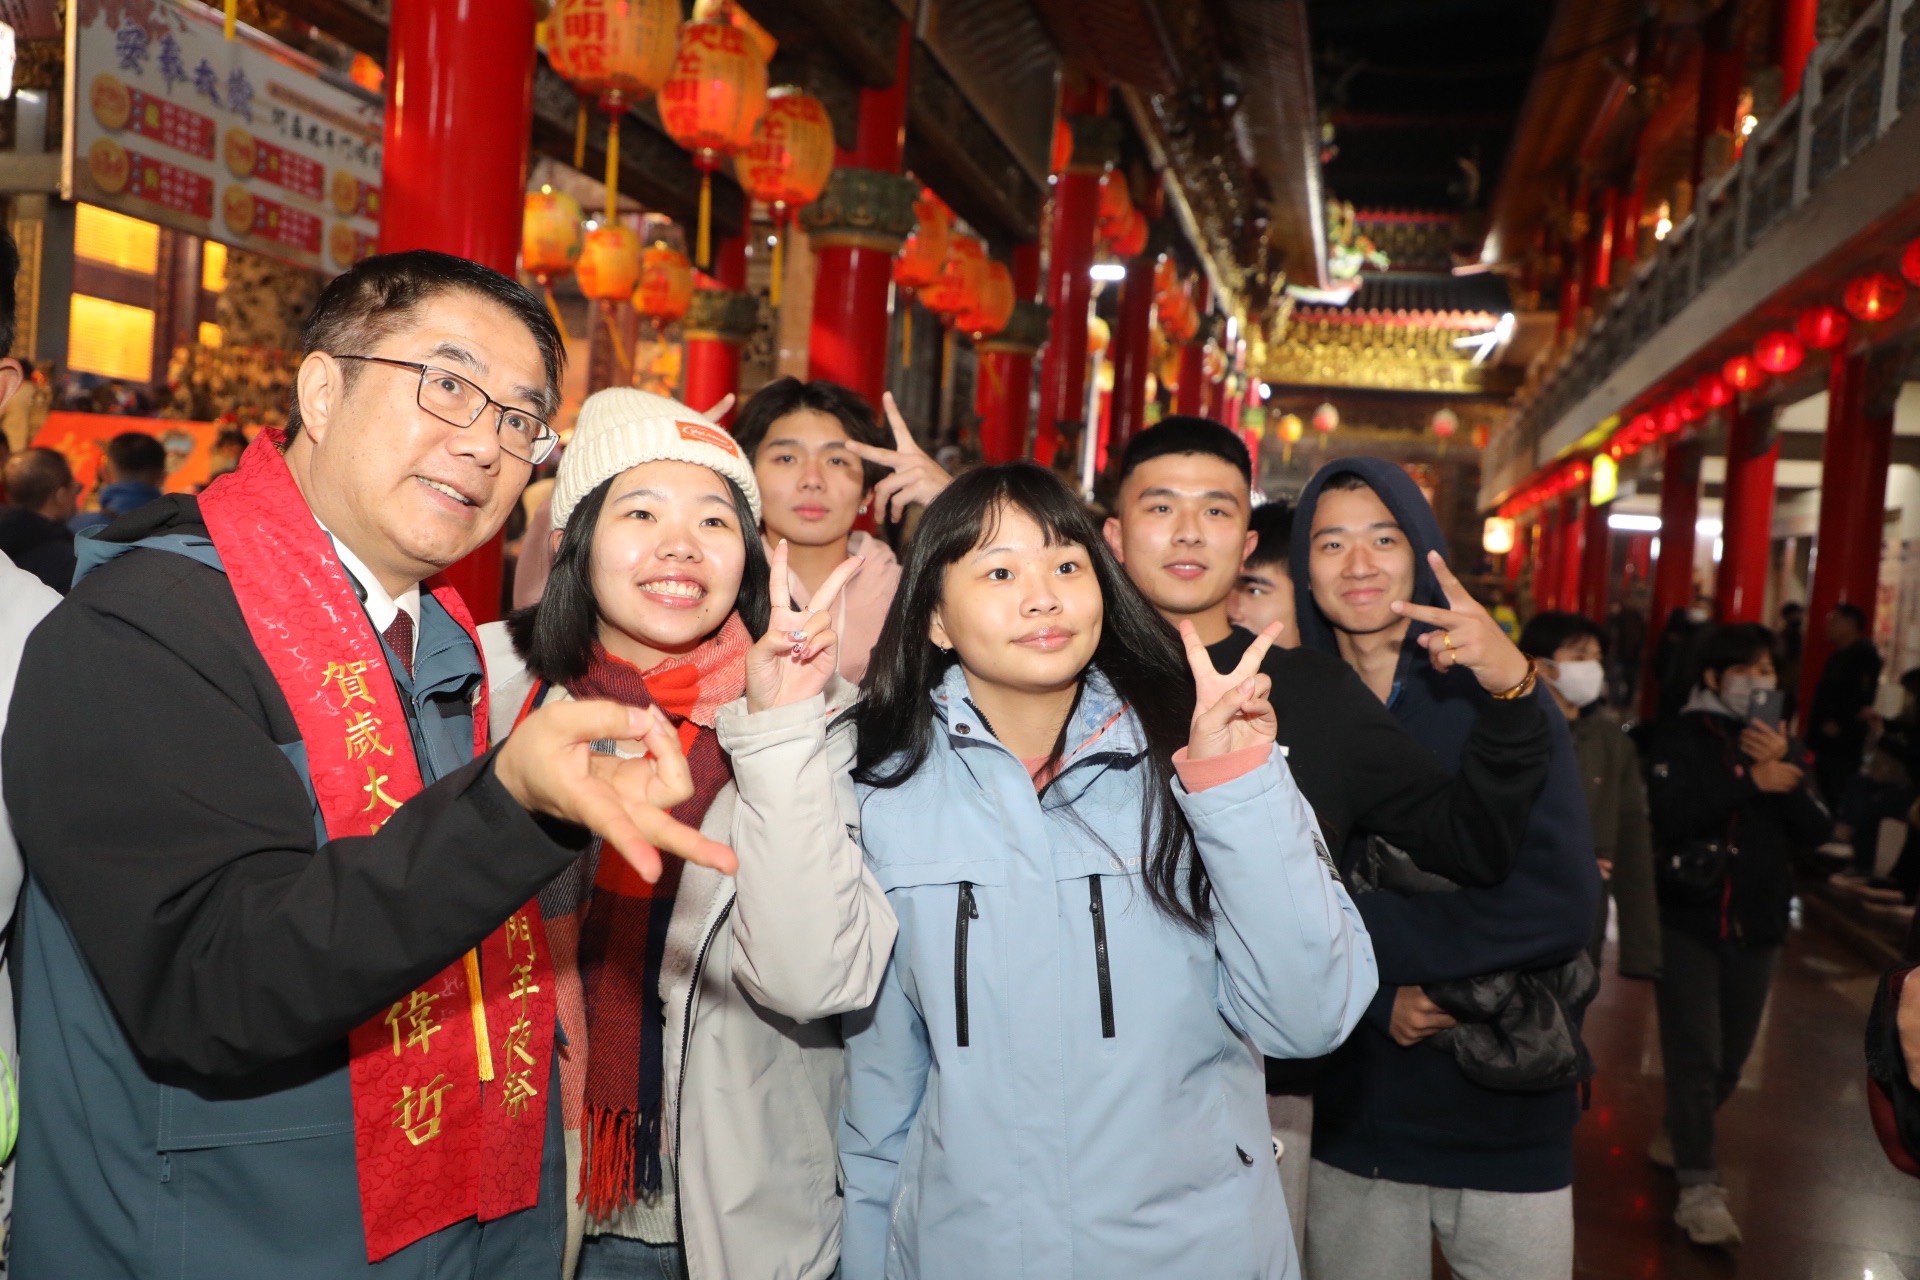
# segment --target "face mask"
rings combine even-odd
[[[1562,698],[1575,707],[1584,707],[1601,698],[1605,685],[1604,665],[1598,660],[1571,660],[1556,663],[1558,675],[1549,682]]]
[[[1720,698],[1734,716],[1744,721],[1749,718],[1754,694],[1758,689],[1774,690],[1777,686],[1777,677],[1755,677],[1729,673],[1722,680]]]

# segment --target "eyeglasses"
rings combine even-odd
[[[490,405],[498,410],[497,437],[503,452],[536,466],[548,460],[560,438],[546,421],[529,413],[501,404],[467,379],[446,369],[415,362],[380,357],[334,354],[335,359],[381,364],[418,372],[417,402],[420,408],[439,419],[462,429],[473,425]]]

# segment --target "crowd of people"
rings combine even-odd
[[[946,473],[891,403],[788,377],[719,417],[631,387],[588,396],[564,450],[553,427],[565,347],[539,295],[462,259],[416,251],[370,258],[328,285],[308,322],[288,424],[236,449],[202,493],[162,495],[150,436],[113,440],[98,517],[76,518],[77,485],[58,452],[25,449],[6,462],[0,569],[0,901],[19,906],[11,940],[20,1113],[10,1241],[14,1275],[383,1277],[1199,1277],[1426,1278],[1436,1245],[1457,1275],[1568,1280],[1574,1268],[1573,1140],[1594,1069],[1581,1034],[1611,936],[1619,977],[1656,982],[1668,1093],[1666,1130],[1649,1155],[1675,1169],[1678,1224],[1703,1245],[1739,1242],[1714,1155],[1714,1119],[1750,1050],[1788,924],[1796,864],[1835,833],[1821,795],[1842,789],[1843,845],[1910,800],[1905,723],[1862,718],[1878,675],[1859,651],[1811,711],[1818,747],[1790,737],[1777,689],[1777,638],[1761,626],[1704,626],[1672,714],[1630,738],[1610,709],[1608,633],[1596,619],[1482,606],[1455,573],[1429,502],[1400,466],[1367,457],[1328,462],[1293,504],[1262,503],[1245,443],[1218,422],[1175,415],[1127,442],[1103,513],[1031,463]],[[524,521],[508,620],[479,627],[439,575],[513,519]],[[1833,764],[1851,737],[1901,772]],[[0,401],[21,372],[0,360]]]

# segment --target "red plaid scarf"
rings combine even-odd
[[[581,1198],[591,1219],[604,1220],[661,1189],[665,1012],[659,976],[683,862],[665,856],[661,879],[650,886],[619,856],[600,857],[595,846],[590,891],[579,933],[578,964],[588,1047],[580,1129],[582,1140]],[[742,694],[750,637],[736,612],[706,643],[687,655],[643,672],[596,645],[592,667],[568,687],[575,698],[604,698],[632,706],[656,706],[674,722],[690,766],[695,794],[672,812],[678,820],[697,828],[732,773],[713,726],[716,711]]]

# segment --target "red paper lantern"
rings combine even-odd
[[[1791,332],[1776,330],[1763,335],[1756,345],[1753,356],[1760,367],[1769,373],[1778,375],[1788,373],[1799,367],[1805,357],[1805,347],[1801,340]]]
[[[1806,309],[1796,319],[1795,332],[1812,350],[1829,350],[1845,342],[1850,330],[1850,322],[1846,313],[1831,305],[1821,304]]]
[[[988,261],[985,265],[974,305],[958,314],[955,319],[956,327],[978,339],[990,337],[1004,330],[1011,317],[1015,303],[1015,290],[1010,270],[999,261]]]
[[[1699,421],[1704,415],[1704,410],[1697,396],[1689,387],[1676,392],[1672,402],[1684,422],[1689,424]]]
[[[1329,401],[1316,408],[1312,415],[1311,422],[1314,429],[1323,435],[1333,432],[1340,425],[1340,416],[1336,407]]]
[[[1908,243],[1902,255],[1900,267],[1901,273],[1909,283],[1920,285],[1920,238]]]
[[[1443,441],[1452,438],[1458,431],[1459,421],[1457,414],[1449,408],[1442,408],[1433,414],[1430,425],[1433,434]]]
[[[689,308],[694,289],[693,268],[684,254],[666,243],[657,243],[644,250],[639,284],[632,297],[633,305],[640,314],[650,317],[658,325],[664,326],[681,318]]]
[[[1678,435],[1684,428],[1686,423],[1678,405],[1670,401],[1660,407],[1656,414],[1660,434],[1664,436]]]
[[[1102,239],[1111,240],[1124,229],[1127,218],[1135,209],[1125,176],[1118,171],[1110,171],[1100,178],[1098,210],[1098,233]]]
[[[812,203],[821,193],[833,168],[834,142],[831,121],[819,100],[795,86],[785,85],[768,90],[765,111],[753,127],[748,146],[735,157],[735,172],[745,193],[773,208],[776,222],[783,221],[788,209]]]
[[[641,271],[641,243],[637,232],[625,225],[601,226],[588,233],[584,247],[575,267],[579,287],[584,295],[595,300],[610,302],[629,299],[638,284]]]
[[[1733,398],[1733,392],[1721,375],[1709,371],[1699,379],[1695,385],[1694,392],[1699,402],[1704,406],[1711,409],[1720,408],[1730,404]]]
[[[1129,218],[1124,228],[1108,244],[1115,256],[1125,259],[1136,257],[1145,250],[1149,233],[1148,219],[1136,208],[1131,210]]]
[[[1742,353],[1729,358],[1722,366],[1722,375],[1730,386],[1739,391],[1753,390],[1764,384],[1768,376],[1753,356]]]
[[[943,202],[929,188],[923,188],[920,199],[915,202],[917,228],[904,243],[893,266],[893,279],[897,285],[912,290],[924,289],[938,279],[950,249],[952,215]]]
[[[937,280],[921,292],[921,302],[929,309],[949,320],[977,307],[987,262],[984,243],[973,236],[953,236],[950,251]]]
[[[596,97],[604,110],[614,115],[657,92],[673,71],[681,12],[678,0],[560,0],[548,20],[548,58],[553,69],[581,93]]]
[[[1071,162],[1074,141],[1071,127],[1064,118],[1056,119],[1051,147],[1050,162],[1050,173],[1057,175],[1063,173]]]
[[[723,158],[746,149],[768,101],[767,68],[746,32],[724,21],[691,21],[682,26],[674,68],[660,90],[658,103],[663,127],[676,143],[690,152],[702,175],[699,215],[697,260],[704,266],[710,262],[711,174]]]
[[[1877,322],[1891,317],[1899,312],[1905,301],[1906,285],[1897,277],[1887,272],[1875,272],[1854,280],[1847,285],[1843,300],[1848,312],[1863,322]]]

